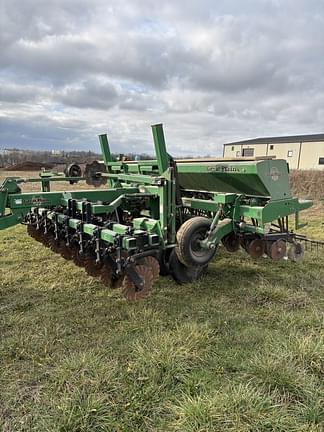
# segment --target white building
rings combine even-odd
[[[244,157],[251,157],[274,156],[281,159],[286,159],[291,169],[299,169],[303,170],[316,169],[324,170],[324,134],[314,134],[310,135],[303,135],[291,136],[275,137],[257,138],[224,144],[223,152],[223,156],[227,158]]]

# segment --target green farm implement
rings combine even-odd
[[[178,283],[192,282],[202,276],[221,244],[230,252],[236,252],[241,246],[253,259],[266,255],[275,261],[287,258],[297,262],[302,259],[304,250],[301,241],[289,224],[294,220],[295,230],[300,227],[299,212],[310,207],[313,203],[308,200],[299,200],[291,196],[288,180],[288,167],[286,161],[269,158],[213,159],[197,159],[175,160],[167,153],[162,126],[155,124],[152,128],[156,159],[135,161],[113,160],[106,135],[99,135],[103,161],[90,164],[83,175],[77,165],[71,165],[63,175],[44,171],[37,179],[6,178],[0,188],[0,230],[21,223],[26,225],[28,234],[68,260],[72,260],[94,277],[99,277],[107,287],[120,287],[127,300],[137,300],[147,296],[159,274],[171,274]],[[88,190],[51,191],[51,183],[62,181],[76,182],[84,181],[96,187]],[[21,185],[27,182],[39,182],[41,186],[38,192],[22,192]]]

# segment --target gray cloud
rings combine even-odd
[[[114,85],[108,82],[101,82],[95,79],[83,82],[79,85],[77,87],[73,86],[66,88],[60,93],[57,96],[58,101],[68,106],[72,106],[80,108],[108,109],[115,105],[118,99],[118,94]]]
[[[34,102],[43,95],[48,92],[45,90],[37,86],[25,85],[26,86],[12,84],[5,81],[0,82],[0,101],[4,102],[13,103],[29,103]]]
[[[324,50],[324,3],[313,0],[247,0],[243,3],[237,0],[166,1],[159,4],[152,0],[110,0],[54,0],[48,3],[41,0],[2,0],[0,15],[0,113],[1,119],[0,146],[69,147],[93,148],[96,144],[95,134],[107,129],[118,148],[148,151],[152,146],[148,124],[162,121],[166,123],[171,150],[176,154],[219,153],[224,141],[264,135],[323,132]]]

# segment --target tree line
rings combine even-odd
[[[102,159],[102,155],[89,151],[75,151],[67,152],[63,151],[58,153],[54,153],[49,151],[37,151],[27,150],[13,149],[11,150],[0,150],[0,168],[9,168],[21,163],[29,161],[55,165],[75,163],[82,164],[91,162],[94,160],[98,160]],[[136,160],[138,159],[143,160],[152,159],[152,156],[145,154],[127,153],[129,154],[113,154],[112,156],[114,160],[121,160],[123,157],[127,160]]]

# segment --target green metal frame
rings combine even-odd
[[[107,179],[107,186],[101,189],[55,192],[50,191],[51,182],[85,180],[81,177],[65,177],[57,173],[43,172],[40,177],[27,180],[15,177],[6,178],[0,187],[0,230],[21,223],[29,212],[40,212],[50,219],[54,216],[53,209],[58,206],[67,207],[70,199],[75,200],[77,209],[82,210],[85,202],[89,203],[93,215],[105,215],[115,212],[119,208],[127,207],[129,200],[144,197],[148,200],[148,209],[132,220],[133,235],[129,235],[129,226],[115,223],[109,228],[100,230],[100,239],[112,245],[118,236],[123,236],[123,248],[130,250],[136,247],[139,236],[148,232],[149,243],[155,247],[158,243],[162,248],[173,247],[176,243],[177,213],[180,208],[205,212],[210,214],[211,227],[208,236],[201,244],[206,248],[216,247],[223,237],[233,232],[255,233],[261,235],[267,234],[268,224],[278,219],[295,214],[296,228],[300,227],[299,212],[311,206],[312,202],[308,200],[299,200],[291,196],[289,188],[287,163],[283,160],[197,161],[173,161],[167,152],[162,124],[152,125],[152,130],[156,159],[147,161],[113,161],[106,133],[98,136],[103,157],[108,172],[99,174]],[[78,230],[92,237],[98,228],[95,224],[80,224],[80,220],[72,217],[67,220],[70,229]],[[39,192],[22,193],[20,186],[27,182],[39,182],[41,187]],[[65,215],[59,215],[58,222],[64,224]],[[177,202],[176,196],[180,190],[181,202]],[[196,197],[198,192],[201,196]]]

